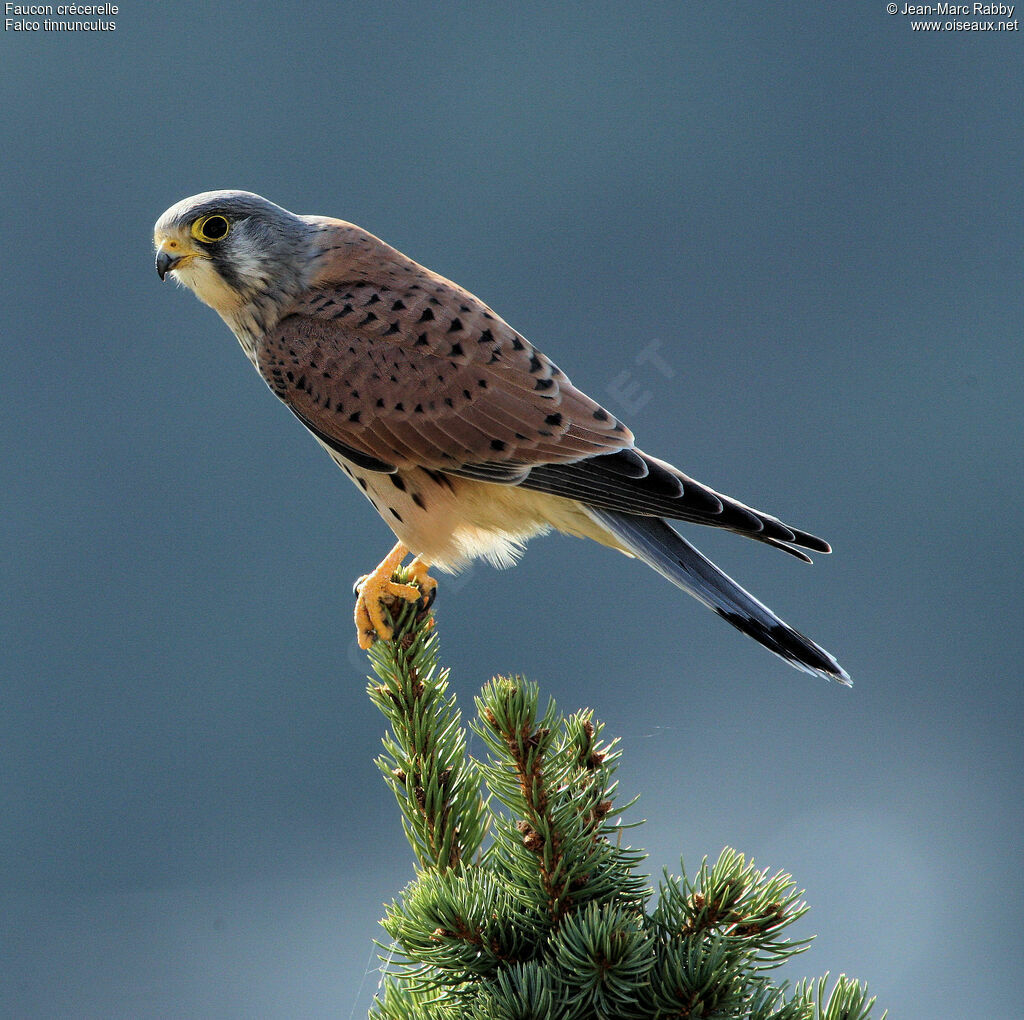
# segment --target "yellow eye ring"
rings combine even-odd
[[[226,237],[230,230],[230,223],[222,214],[212,214],[200,218],[191,225],[191,233],[194,238],[202,242],[217,242]]]

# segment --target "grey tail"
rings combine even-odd
[[[626,549],[737,628],[795,667],[807,673],[850,686],[851,678],[830,653],[782,620],[723,572],[660,518],[642,516],[588,506],[586,510],[592,518],[611,532]]]

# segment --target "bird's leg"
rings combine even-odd
[[[409,568],[412,580],[416,581],[420,586],[392,581],[392,576],[410,550],[399,541],[373,572],[361,578],[356,585],[358,594],[355,609],[355,621],[359,646],[364,650],[370,647],[376,639],[391,640],[393,631],[386,621],[381,599],[389,596],[401,598],[412,603],[433,593],[437,582],[427,575],[427,564],[418,557],[413,560]]]

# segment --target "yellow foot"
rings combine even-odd
[[[417,584],[426,607],[430,607],[436,593],[437,581],[428,574],[429,564],[419,557],[415,557],[408,566],[407,571],[409,578]]]
[[[372,573],[356,582],[357,596],[355,611],[355,621],[359,646],[364,650],[369,648],[377,638],[387,641],[393,637],[393,629],[386,621],[382,600],[402,599],[414,603],[423,598],[427,606],[432,601],[436,588],[436,581],[427,575],[428,565],[416,557],[409,566],[410,578],[420,586],[393,581],[392,576],[408,552],[404,544],[398,543]]]

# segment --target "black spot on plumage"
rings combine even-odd
[[[346,304],[343,308],[332,316],[333,319],[340,319],[353,312],[354,310],[352,304]]]
[[[424,413],[424,409],[422,403],[417,403],[414,409],[414,413],[420,414]]]
[[[391,323],[388,330],[385,332],[384,336],[389,336],[397,334],[400,332],[399,326],[397,321]]]
[[[398,298],[393,304],[391,310],[396,311],[405,310],[406,306],[402,300]]]
[[[520,351],[525,349],[524,343],[520,340],[518,336],[513,335],[512,340],[512,346],[514,351]]]
[[[501,452],[505,450],[507,444],[503,441],[499,439],[492,439],[490,445],[491,449],[497,452]]]
[[[361,477],[356,479],[361,488],[365,491],[367,491],[367,483],[365,479]]]
[[[453,408],[454,406],[452,399],[448,397],[444,398],[444,402],[449,408]]]
[[[486,389],[488,388],[488,384],[486,379],[482,378],[478,380],[477,384],[479,388]]]
[[[286,372],[286,377],[289,382],[294,382],[295,378],[294,374],[290,370]]]
[[[348,421],[354,423],[359,423],[360,419],[361,411],[356,411],[350,415]]]
[[[470,400],[471,398],[471,394],[469,390],[464,388],[462,392],[465,399]]]
[[[434,314],[431,308],[425,308],[422,313],[418,321],[421,322],[434,321]]]
[[[593,418],[598,421],[604,422],[609,420],[609,415],[603,409],[599,409],[593,412]]]
[[[381,298],[380,298],[379,294],[375,293],[369,298],[369,300],[365,302],[364,307],[368,307],[380,302]]]
[[[540,371],[544,368],[544,362],[538,357],[536,353],[532,353],[530,361],[529,370],[532,375]]]
[[[536,391],[545,391],[553,388],[555,384],[553,379],[549,378],[545,379],[542,378],[537,380],[534,387]]]
[[[403,478],[399,474],[395,473],[388,476],[392,483],[400,491],[406,491],[406,484]]]
[[[486,364],[493,364],[500,361],[500,354],[498,350],[495,350],[491,355]]]
[[[451,347],[449,353],[449,357],[460,357],[464,356],[464,351],[461,343],[455,342]]]
[[[369,312],[362,321],[357,324],[357,328],[364,327],[372,322],[377,321],[377,316],[373,312]]]
[[[478,343],[494,343],[494,338],[490,329],[484,329],[478,338]]]
[[[404,412],[405,408],[403,402],[397,402],[394,406],[394,410]]]
[[[460,304],[460,312],[464,313],[468,313],[470,310],[468,306],[464,304]]]
[[[295,384],[297,388],[301,390],[305,390],[306,386],[306,379],[304,375],[300,375]]]
[[[414,345],[417,346],[426,346],[428,343],[428,338],[426,333],[421,333],[417,338]]]
[[[398,511],[392,507],[388,507],[390,512],[399,522],[403,522],[402,518]]]
[[[559,427],[563,421],[562,413],[556,412],[546,416],[545,423],[554,427]]]
[[[411,497],[414,504],[422,510],[426,510],[425,502],[418,493],[412,493]]]
[[[323,379],[327,380],[331,380],[333,377],[329,371],[325,370],[321,374]]]
[[[321,310],[331,307],[337,303],[334,298],[329,298],[322,302],[320,306]]]
[[[446,487],[450,491],[454,491],[454,487],[450,478],[442,472],[424,468],[424,471],[433,482],[440,487]]]
[[[448,330],[449,333],[454,332],[460,331],[464,328],[460,319],[456,317],[452,321]]]

